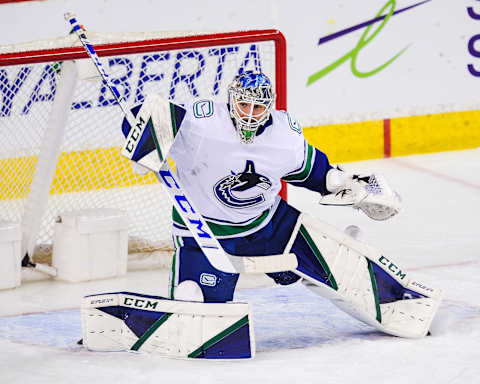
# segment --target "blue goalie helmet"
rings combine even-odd
[[[229,99],[230,114],[234,122],[240,141],[247,144],[252,143],[258,129],[268,121],[275,98],[271,83],[268,77],[262,73],[253,71],[247,71],[235,77],[228,89]]]

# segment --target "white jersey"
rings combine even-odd
[[[306,158],[307,145],[298,124],[290,118],[287,112],[275,110],[271,112],[272,122],[251,144],[244,144],[240,142],[226,104],[207,101],[199,101],[182,106],[186,111],[174,144],[170,152],[170,157],[174,160],[177,174],[196,208],[208,222],[223,226],[241,227],[248,231],[239,231],[244,235],[259,229],[269,221],[268,217],[272,215],[278,201],[282,177],[301,168]],[[174,233],[180,235],[188,235],[183,225],[174,225]],[[228,237],[239,232],[217,232],[218,237]]]

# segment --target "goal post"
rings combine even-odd
[[[64,38],[0,47],[0,219],[21,223],[24,236],[23,250],[32,252],[35,247],[51,244],[55,220],[60,213],[81,209],[116,208],[127,212],[129,220],[129,245],[132,251],[146,252],[160,249],[171,250],[171,204],[153,174],[142,175],[133,171],[131,163],[119,154],[124,139],[120,129],[123,116],[106,86],[89,72],[87,54],[73,35]],[[256,30],[213,34],[175,33],[88,34],[97,52],[126,104],[132,106],[143,101],[147,93],[157,93],[177,103],[187,102],[197,99],[227,100],[227,86],[238,73],[251,69],[264,71],[271,79],[277,92],[276,109],[286,109],[286,43],[283,35],[278,30]],[[281,196],[286,198],[285,186]]]

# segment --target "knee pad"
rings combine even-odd
[[[200,302],[204,302],[204,299],[202,291],[199,285],[195,282],[191,280],[185,280],[176,287],[174,291],[174,299],[177,300],[183,301]]]

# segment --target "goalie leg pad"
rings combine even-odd
[[[310,248],[311,252],[315,257],[299,257],[299,265],[296,272],[304,278],[304,284],[314,292],[329,299],[340,308],[358,319],[384,332],[401,337],[418,338],[426,335],[441,300],[441,291],[427,286],[411,276],[390,259],[382,255],[375,249],[349,236],[343,232],[308,215],[303,214],[301,227],[292,251],[301,246]],[[303,254],[309,256],[308,252],[304,251]]]
[[[160,297],[143,295],[126,292],[117,292],[84,297],[81,310],[83,341],[86,348],[93,351],[135,351],[152,353],[167,357],[182,358],[227,359],[254,358],[255,353],[255,344],[249,303],[206,303],[170,300]]]

